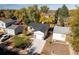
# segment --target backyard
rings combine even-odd
[[[49,55],[69,55],[70,54],[69,47],[66,43],[62,42],[51,42],[52,40],[50,39],[49,38],[46,42],[46,43],[43,49],[42,54]],[[50,41],[50,40],[51,40],[51,41]]]

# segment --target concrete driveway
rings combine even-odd
[[[46,42],[46,40],[42,39],[34,39],[31,47],[29,51],[30,51],[31,54],[36,53],[41,53],[44,46]]]

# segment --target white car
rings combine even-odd
[[[0,39],[2,41],[4,41],[8,39],[9,37],[10,39],[10,35],[6,34],[2,35],[2,37]]]

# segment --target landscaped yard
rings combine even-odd
[[[14,36],[4,42],[1,42],[0,46],[1,44],[2,46],[5,45],[6,49],[6,51],[11,50],[9,51],[15,52],[16,50],[18,54],[27,54],[27,49],[30,44],[31,44],[30,36],[31,35],[27,36],[23,34],[19,34],[21,35]],[[4,47],[3,49],[5,49]]]

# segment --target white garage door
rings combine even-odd
[[[56,40],[65,41],[66,36],[67,35],[63,34],[54,33],[53,35],[53,39]]]

